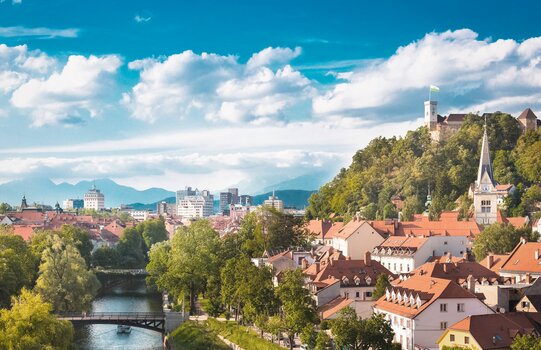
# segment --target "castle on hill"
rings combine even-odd
[[[463,114],[453,113],[446,116],[442,116],[438,114],[437,107],[438,102],[434,100],[429,100],[424,102],[424,114],[425,124],[430,132],[432,140],[437,141],[435,142],[445,141],[451,137],[455,132],[459,130],[463,123],[467,114]],[[529,130],[536,130],[538,126],[541,126],[541,122],[530,108],[526,108],[516,119],[521,129],[525,132]],[[494,113],[484,113],[482,117],[489,117]]]

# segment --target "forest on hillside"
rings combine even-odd
[[[306,218],[328,218],[333,214],[346,220],[359,211],[366,219],[396,218],[398,214],[390,199],[393,195],[400,195],[405,202],[402,214],[404,220],[412,219],[413,214],[425,212],[425,204],[429,190],[432,197],[429,212],[431,219],[436,219],[442,211],[459,209],[462,219],[471,215],[471,201],[467,194],[470,185],[476,180],[483,132],[484,118],[475,114],[468,114],[461,128],[445,142],[432,143],[428,129],[424,126],[407,133],[405,137],[375,138],[363,149],[356,152],[349,167],[343,169],[331,180],[310,197]],[[486,121],[495,180],[500,184],[514,184],[517,188],[513,196],[507,197],[504,215],[509,216],[537,215],[537,205],[541,198],[541,129],[523,134],[515,118],[508,114],[496,112]]]

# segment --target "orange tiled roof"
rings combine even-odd
[[[422,265],[409,273],[410,276],[419,275],[426,275],[426,276],[452,280],[461,285],[465,283],[469,275],[472,275],[479,283],[486,281],[492,284],[493,283],[500,280],[500,276],[495,272],[476,262],[464,261],[459,262],[429,262]]]
[[[412,221],[405,221],[401,222],[388,220],[384,221],[369,221],[370,225],[381,234],[401,236],[409,235],[420,236],[442,235],[449,236],[475,236],[481,232],[479,225],[474,221],[458,221],[458,212],[443,212],[440,216],[440,220],[436,221],[430,221],[424,217],[420,220]]]
[[[42,227],[39,225],[21,225],[15,224],[10,226],[13,230],[13,234],[20,236],[26,241],[29,241],[35,229],[38,229]]]
[[[327,232],[325,236],[325,239],[330,239],[334,238],[339,231],[344,227],[344,223],[342,222],[334,222]]]
[[[509,272],[532,273],[541,274],[541,242],[527,242],[521,241],[515,248],[503,263],[501,267],[501,271]]]
[[[498,255],[492,254],[493,258],[492,257],[493,261],[491,265],[490,270],[495,271],[493,272],[499,273],[500,270],[503,264],[509,256],[509,254]],[[488,266],[488,261],[489,257],[488,256],[479,263],[484,266]]]
[[[326,319],[341,311],[343,309],[349,306],[353,301],[352,299],[347,299],[343,297],[337,297],[328,303],[318,308],[318,312],[320,315],[322,319]]]
[[[541,333],[541,313],[498,313],[494,314],[490,314],[470,316],[450,326],[448,330],[457,330],[469,332],[482,349],[494,349],[509,348],[516,335],[523,334]]]
[[[306,229],[314,236],[320,239],[324,239],[327,232],[333,224],[330,221],[326,220],[310,220],[305,226]]]
[[[439,278],[435,278],[425,275],[424,276],[416,275],[408,279],[395,284],[388,291],[390,295],[393,293],[402,295],[406,294],[408,302],[399,301],[397,297],[394,301],[390,296],[384,295],[375,303],[374,308],[403,316],[409,318],[414,318],[421,313],[430,305],[439,298],[477,298],[476,295],[461,287],[453,281]],[[409,303],[410,297],[415,301],[413,305]]]
[[[374,229],[370,224],[370,223],[364,220],[359,220],[355,218],[354,218],[341,228],[338,232],[334,234],[334,237],[347,239],[348,238],[356,231],[364,225],[369,225],[371,229],[372,229],[383,237],[385,238],[386,237],[379,232],[379,231]]]
[[[373,260],[367,265],[364,260],[350,260],[348,259],[336,260],[328,259],[330,260],[319,262],[319,271],[313,276],[314,268],[311,266],[305,270],[305,274],[313,277],[313,281],[318,282],[332,278],[340,280],[342,286],[364,286],[375,285],[377,279],[380,274],[395,277],[391,272],[378,262]],[[317,263],[313,264],[317,267]],[[311,268],[313,268],[309,271],[306,271]]]

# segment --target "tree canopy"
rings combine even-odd
[[[528,229],[520,228],[518,229],[509,224],[498,223],[494,223],[483,230],[476,238],[473,245],[473,251],[475,258],[479,261],[485,258],[489,253],[500,254],[509,253],[519,242],[522,236],[528,240],[536,241],[538,237],[537,233],[533,233]]]

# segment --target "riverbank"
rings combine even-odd
[[[220,350],[231,350],[227,345],[218,338],[217,333],[210,328],[206,322],[186,321],[172,333],[169,338],[174,350],[207,350],[211,349]]]

